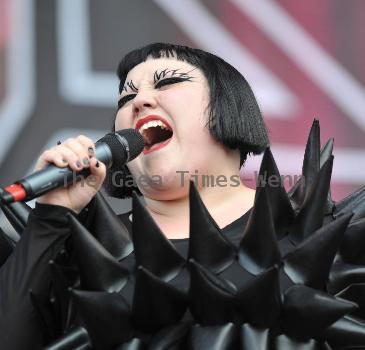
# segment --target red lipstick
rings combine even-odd
[[[159,120],[162,121],[172,132],[172,129],[168,122],[162,117],[157,115],[149,115],[147,116],[142,118],[138,120],[137,125],[136,123],[135,129],[138,131],[142,126],[144,124],[150,121],[157,120],[155,121]]]

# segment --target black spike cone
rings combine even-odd
[[[332,138],[328,139],[325,145],[322,149],[320,155],[320,169],[324,165],[331,156],[333,152],[333,148],[334,140],[335,139]]]
[[[168,281],[174,278],[182,270],[185,265],[185,260],[177,251],[171,242],[166,238],[149,213],[136,193],[133,191],[133,220],[132,224],[133,240],[135,251],[136,266],[142,266],[164,281]]]
[[[275,326],[279,318],[282,307],[279,280],[279,273],[278,268],[274,266],[251,280],[243,287],[238,291],[236,301],[236,307],[244,317],[240,321],[247,322],[255,327],[268,328]]]
[[[200,197],[200,196],[193,182],[190,180],[189,202],[190,200],[190,228],[189,251],[189,259],[194,259],[194,260],[208,269],[218,273],[228,267],[235,260],[235,248],[223,235],[218,225],[211,216]]]
[[[296,183],[292,187],[287,194],[290,198],[291,202],[294,207],[296,212],[300,211],[300,207],[299,203],[302,203],[305,197],[305,194],[310,190],[308,189],[303,190],[305,187],[305,179],[303,174]],[[327,141],[325,145],[322,149],[320,153],[320,168],[324,167],[323,166],[332,155],[333,148],[333,144],[334,140],[332,138]],[[329,190],[325,213],[328,214],[332,214],[335,209],[335,203],[332,199],[331,195],[331,191]],[[300,195],[301,199],[293,198],[293,194],[297,196],[299,195],[299,192],[303,194]]]
[[[42,350],[72,350],[70,349],[84,350],[88,349],[91,344],[90,341],[89,336],[85,328],[81,327],[77,327],[70,330],[70,332],[53,342]]]
[[[338,249],[348,224],[353,214],[349,213],[326,225],[321,228],[303,242],[293,251],[287,254],[283,259],[285,272],[293,282],[300,284],[304,284],[313,288],[323,289],[328,279],[329,274],[336,252]]]
[[[266,185],[271,210],[277,239],[281,239],[288,233],[288,229],[292,222],[295,214],[282,182],[281,176],[278,169],[270,148],[267,148],[264,153],[261,164],[258,178],[259,182],[256,186],[261,187]],[[274,179],[275,183],[271,186],[270,179]],[[260,183],[262,181],[265,183]]]
[[[334,216],[337,217],[342,214],[350,211],[354,212],[353,221],[365,217],[365,185],[355,192],[336,204],[335,207]]]
[[[292,200],[295,209],[300,208],[308,194],[312,189],[316,180],[316,177],[319,171],[320,167],[320,130],[319,121],[316,119],[314,119],[311,128],[307,141],[306,146],[303,163],[302,170],[302,178],[298,182],[289,192],[290,199]]]
[[[275,345],[274,349],[281,350],[281,349],[290,350],[332,350],[326,343],[322,344],[314,339],[312,339],[305,341],[301,341],[294,339],[291,338],[284,334],[281,335],[275,338]]]
[[[364,202],[365,198],[365,185],[364,185],[357,190],[346,197],[342,200],[336,203],[336,209],[335,214],[338,215],[344,212],[349,211],[353,211],[353,210],[358,203],[360,203]]]
[[[327,161],[332,156],[334,139],[330,138],[326,143],[322,150],[321,149],[320,158],[320,168],[324,167],[323,166]],[[329,190],[325,212],[325,214],[329,215],[333,213],[335,209],[335,203],[332,198],[331,193],[331,189],[329,189]]]
[[[363,349],[365,342],[365,325],[364,321],[355,317],[349,316],[345,316],[327,328],[324,332],[322,336],[323,338],[327,339],[327,342],[336,349]]]
[[[100,191],[99,191],[94,198],[90,206],[85,225],[92,233],[95,238],[103,245],[105,249],[119,261],[128,256],[133,250],[133,244],[129,233],[126,227],[110,206]]]
[[[0,201],[0,206],[4,214],[18,234],[21,234],[26,226],[29,215],[32,210],[32,208],[25,203],[23,202],[16,202],[8,204],[2,204]]]
[[[284,300],[282,326],[286,334],[295,338],[303,340],[319,337],[325,329],[345,315],[356,309],[357,305],[348,301],[338,299],[324,292],[307,287],[303,285],[296,285],[286,290],[284,296]]]
[[[311,190],[315,184],[317,175],[320,169],[320,127],[318,119],[314,119],[307,142],[304,157],[303,164],[302,173],[304,177],[305,181],[306,192]]]
[[[80,278],[82,287],[89,290],[100,291],[108,291],[110,292],[119,291],[124,287],[127,282],[128,277],[128,273],[110,253],[103,247],[73,215],[69,214],[68,216],[71,229],[74,246],[75,255],[80,272]]]
[[[266,187],[258,187],[256,191],[254,207],[251,211],[239,248],[238,255],[240,265],[244,267],[246,270],[255,275],[261,273],[270,267],[276,264],[280,264],[281,256],[277,244],[274,224],[272,219],[271,210],[268,198]]]
[[[140,328],[147,331],[156,331],[166,326],[173,325],[181,319],[187,308],[187,294],[179,290],[173,286],[165,282],[158,278],[140,265],[137,270],[133,301],[133,317],[134,323]]]
[[[242,325],[240,333],[240,337],[241,349],[264,350],[270,350],[270,344],[269,329],[263,329],[257,328],[247,323]]]
[[[131,340],[122,344],[113,350],[146,350],[146,348],[144,342],[140,339],[136,338],[132,338]]]
[[[364,252],[365,240],[365,218],[361,218],[363,219],[356,220],[350,223],[346,231],[338,253],[342,260],[347,263],[357,265],[365,265],[365,256]]]
[[[335,294],[343,290],[348,286],[354,283],[365,283],[365,267],[361,265],[346,264],[341,262],[336,262],[332,267],[329,278],[329,281],[327,287],[331,294]]]
[[[234,307],[234,300],[236,293],[236,288],[231,284],[220,278],[200,264],[192,259],[189,259],[189,269],[191,278],[189,294],[190,296],[190,310],[195,319],[199,323],[206,325],[214,325],[226,323],[235,318],[233,313]]]
[[[365,283],[355,283],[350,285],[340,292],[336,294],[336,297],[342,298],[350,301],[355,303],[359,306],[358,309],[353,312],[352,311],[352,315],[365,319]]]
[[[175,325],[164,328],[152,337],[148,345],[148,350],[178,350],[183,349],[185,338],[189,331],[190,327],[189,321],[183,323],[179,323]]]
[[[131,328],[130,309],[128,305],[121,295],[115,293],[72,290],[71,292],[86,328],[92,341],[93,349],[102,350],[114,349],[118,345],[128,340],[131,336]]]
[[[323,219],[329,191],[333,162],[333,156],[331,156],[329,160],[325,163],[319,172],[314,185],[305,198],[302,208],[294,221],[289,234],[289,238],[294,244],[298,244],[311,235],[315,231],[321,227],[323,223]]]
[[[239,340],[236,327],[231,323],[226,324],[218,326],[208,326],[194,325],[191,329],[191,331],[188,336],[186,350],[230,350],[238,348],[238,340]]]

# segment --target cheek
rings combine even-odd
[[[127,107],[129,108],[124,108],[119,110],[116,115],[115,122],[115,129],[117,130],[129,128],[133,127],[133,123],[131,113],[130,111],[131,107]]]
[[[212,138],[209,131],[207,124],[208,119],[208,115],[199,103],[196,105],[190,105],[188,109],[184,108],[181,110],[183,111],[181,117],[177,122],[177,128],[179,136],[182,140],[188,140],[191,145],[209,146]]]
[[[189,89],[185,88],[176,88],[165,91],[159,95],[159,103],[165,110],[169,114],[173,117],[175,123],[180,131],[190,133],[205,132],[204,129],[208,119],[207,104],[208,106],[208,97],[205,91],[201,91],[200,89]]]
[[[133,177],[138,177],[139,171],[140,173],[137,159],[132,160],[134,161],[129,162],[127,166]]]

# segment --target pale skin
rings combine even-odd
[[[157,174],[163,179],[162,183],[144,181],[139,188],[145,199],[147,209],[166,237],[170,239],[189,237],[189,175],[184,176],[185,182],[181,184],[181,175],[176,171],[187,171],[191,174],[209,174],[215,177],[224,176],[228,179],[232,176],[239,178],[239,151],[226,148],[212,137],[206,125],[208,114],[209,92],[207,81],[201,71],[188,63],[171,58],[150,59],[136,66],[129,72],[120,98],[130,95],[120,107],[116,116],[115,129],[135,128],[137,121],[151,115],[160,116],[169,123],[173,131],[173,137],[168,145],[156,151],[146,154],[141,154],[127,165],[134,178],[142,177],[149,178]],[[220,227],[224,227],[241,216],[251,208],[254,201],[255,191],[241,183],[231,186],[229,180],[227,186],[203,186],[198,182],[198,191],[207,209]],[[95,178],[93,186],[81,188],[77,185],[64,189],[54,191],[38,199],[38,202],[65,206],[78,213],[85,207],[99,189],[105,177],[105,166],[99,161],[99,167],[95,167],[96,161],[92,156],[89,167]],[[37,163],[37,170],[49,163],[54,163],[59,166],[71,165],[76,171],[75,162],[89,156],[87,148],[95,146],[90,139],[82,136],[63,143],[42,154]],[[159,80],[184,76],[185,80],[158,85]]]

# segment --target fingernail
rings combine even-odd
[[[88,152],[90,156],[93,156],[95,152],[94,151],[93,147],[88,147]]]
[[[57,141],[57,145],[60,145],[61,143],[61,141]]]
[[[62,162],[66,164],[67,162],[68,164],[67,160],[63,159],[62,158]]]
[[[97,161],[95,166],[98,168],[100,167],[98,166],[100,166],[98,161]]]
[[[87,157],[86,157],[84,158],[83,159],[83,163],[85,166],[89,165],[89,161]]]
[[[78,162],[77,160],[76,165],[77,168],[81,168],[82,166],[81,162],[79,160]]]

